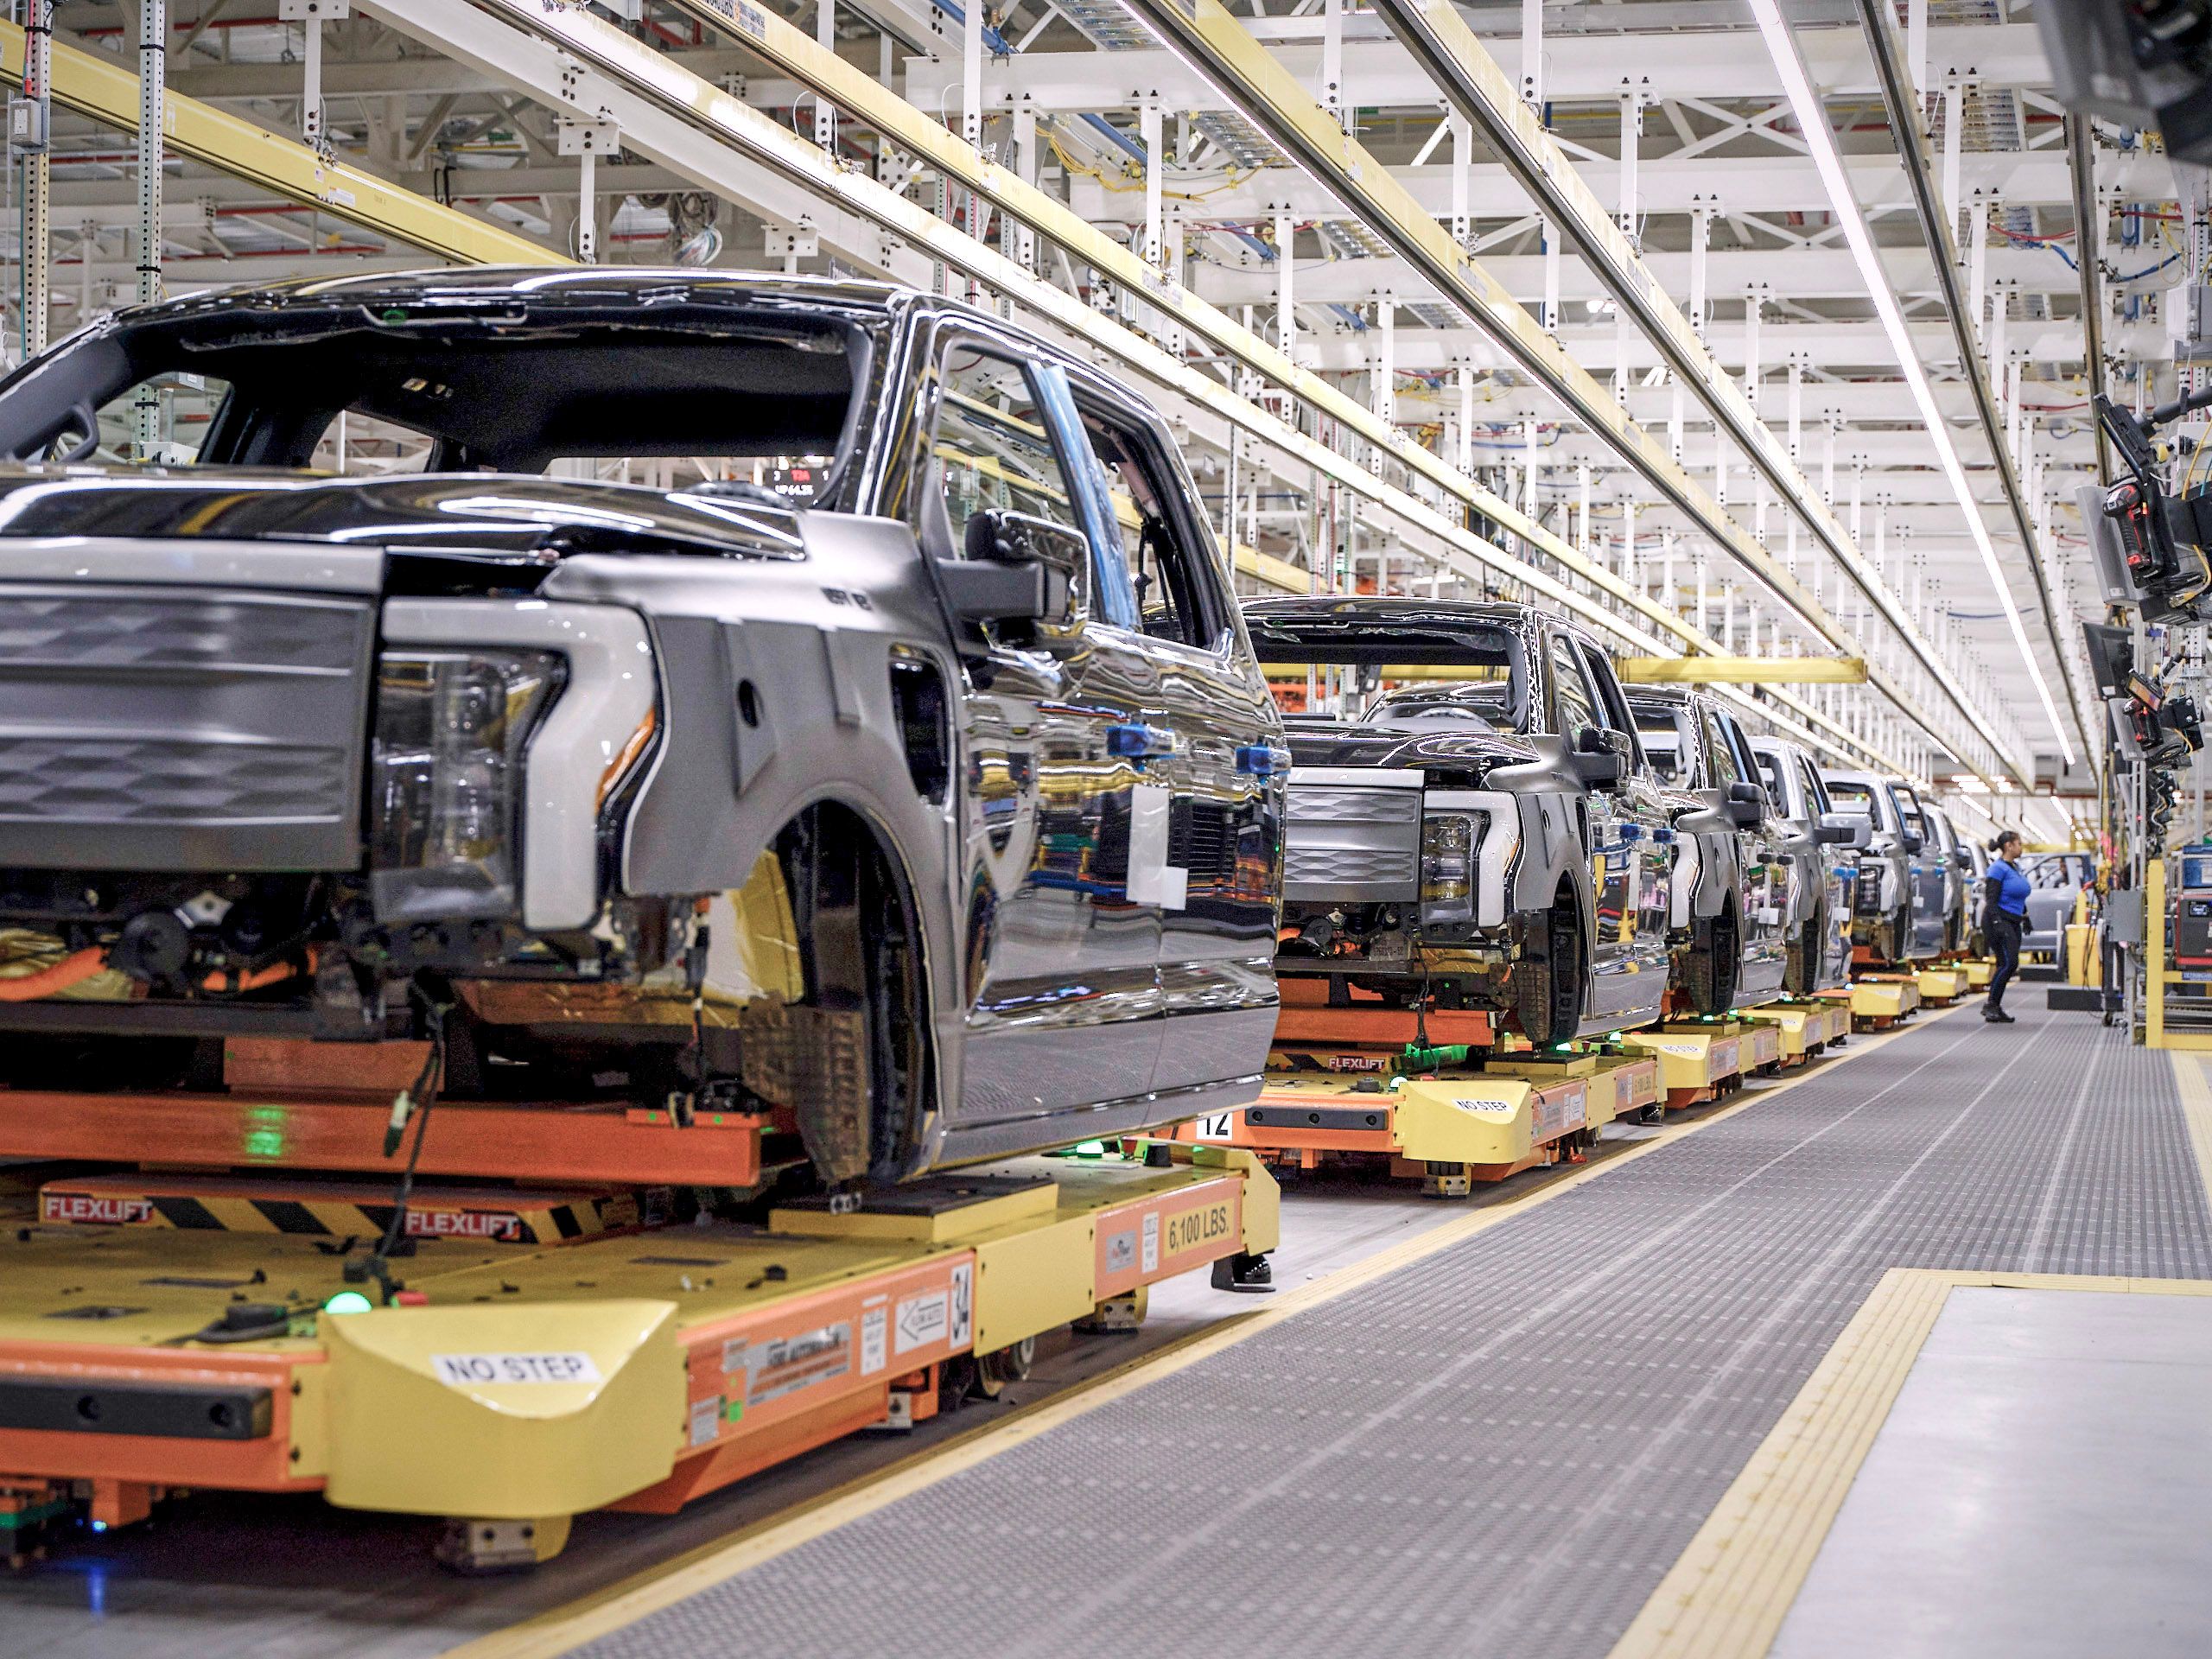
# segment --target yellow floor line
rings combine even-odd
[[[1431,1227],[1420,1235],[1293,1291],[1279,1294],[1255,1313],[1233,1317],[857,1480],[807,1503],[650,1568],[596,1592],[448,1650],[444,1659],[552,1659],[847,1524],[1260,1333],[1312,1307],[1333,1300],[1751,1107],[1959,1011],[1955,1005],[1876,1035],[1853,1035],[1845,1052],[1687,1122],[1668,1126],[1649,1140],[1554,1179],[1533,1192]]]
[[[1861,1466],[1952,1290],[1963,1286],[2212,1296],[2212,1281],[1891,1268],[1851,1321],[1611,1651],[1610,1659],[1762,1659],[1771,1646]]]
[[[2208,1203],[2212,1203],[2212,1084],[2208,1084],[2201,1058],[2192,1052],[2172,1051],[2171,1058],[2189,1133]]]

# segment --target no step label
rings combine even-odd
[[[449,1387],[462,1388],[486,1385],[587,1383],[601,1382],[602,1376],[590,1354],[581,1351],[440,1354],[431,1356],[437,1379]]]

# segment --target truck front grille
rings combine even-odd
[[[252,592],[9,584],[0,587],[0,867],[38,868],[219,871],[344,869],[359,862],[359,797],[375,615],[367,600]]]
[[[1418,774],[1378,773],[1376,784],[1303,779],[1294,769],[1288,790],[1285,853],[1285,897],[1300,902],[1402,902],[1418,899],[1422,794]]]

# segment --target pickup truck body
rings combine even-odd
[[[1338,596],[1247,601],[1244,613],[1265,671],[1307,709],[1287,721],[1291,770],[1280,974],[1351,976],[1389,996],[1433,995],[1442,1005],[1504,1011],[1537,1041],[1647,1024],[1659,1017],[1668,982],[1675,804],[1652,778],[1620,687],[1602,648],[1573,624],[1522,605]]]
[[[1798,869],[1786,855],[1784,826],[1774,812],[1748,737],[1726,708],[1707,693],[1683,688],[1638,686],[1628,696],[1644,747],[1663,782],[1693,797],[1695,807],[1676,817],[1678,872],[1687,869],[1693,836],[1698,858],[1688,941],[1681,946],[1681,969],[1703,1013],[1769,1001],[1782,993],[1802,907]],[[1700,953],[1732,957],[1732,982],[1702,987]]]
[[[1936,954],[1942,932],[1920,924],[1932,906],[1940,912],[1942,870],[1933,871],[1936,884],[1931,892],[1929,861],[1925,858],[1919,802],[1903,781],[1859,770],[1829,769],[1821,774],[1836,810],[1867,823],[1868,843],[1861,854],[1853,925],[1853,942],[1877,963],[1893,965]]]
[[[1859,874],[1859,849],[1869,840],[1872,829],[1863,821],[1835,812],[1814,757],[1798,744],[1779,737],[1755,737],[1751,741],[1772,804],[1783,825],[1785,855],[1793,865],[1791,925],[1795,944],[1789,961],[1788,988],[1795,995],[1840,987],[1849,981],[1851,926]]]
[[[1160,1124],[1251,1098],[1272,1033],[1282,791],[1281,730],[1199,500],[1164,422],[1115,380],[989,315],[882,285],[702,270],[477,270],[296,283],[129,309],[73,336],[0,387],[0,921],[16,969],[75,964],[66,996],[0,1001],[0,1077],[18,1085],[170,1087],[235,1034],[364,1042],[425,1036],[442,1007],[448,1092],[659,1106],[671,1095],[742,1103],[779,1073],[824,1179],[883,1179]],[[378,442],[426,471],[346,477],[308,469]],[[663,487],[602,481],[637,467]]]

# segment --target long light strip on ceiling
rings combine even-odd
[[[1825,103],[1815,88],[1777,0],[1750,0],[1751,7],[1848,245],[1956,499],[2068,765],[2076,758],[2034,652],[1946,423],[1924,372],[1887,275],[1878,259],[1865,219],[1849,187],[1828,123]]]

